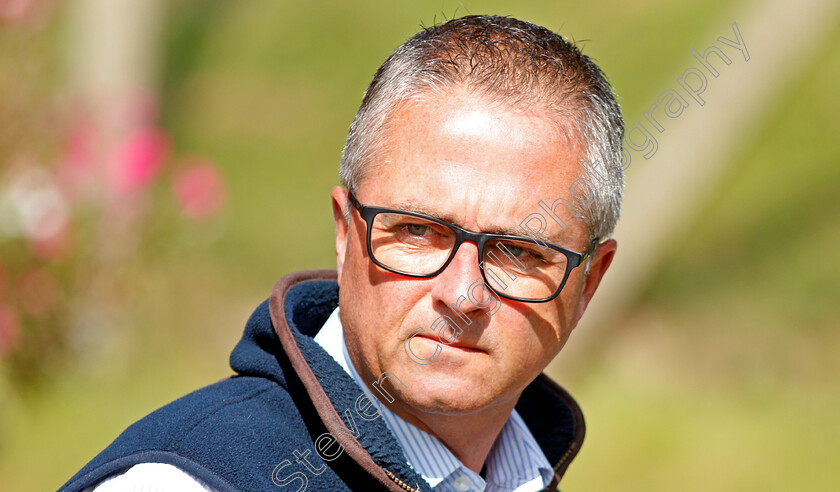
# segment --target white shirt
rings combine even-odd
[[[177,492],[216,492],[214,489],[205,484],[199,479],[173,465],[161,463],[142,463],[130,467],[127,471],[110,476],[97,485],[85,488],[82,492]]]
[[[411,466],[438,492],[450,491],[461,492],[485,490],[490,491],[528,492],[541,490],[549,484],[553,475],[552,468],[518,413],[514,410],[492,447],[486,463],[487,482],[478,474],[463,465],[438,439],[410,424],[383,405],[378,404],[384,420],[399,442]],[[87,488],[82,492],[215,492],[215,490],[190,474],[172,465],[161,463],[140,463],[123,472],[110,476],[97,485]],[[380,403],[359,377],[348,355],[337,307],[314,338],[357,383],[373,402]]]

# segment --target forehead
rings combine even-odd
[[[531,213],[539,210],[539,200],[551,203],[558,198],[568,196],[571,183],[580,176],[581,146],[577,140],[568,138],[547,113],[528,108],[510,108],[463,90],[444,92],[430,92],[397,106],[393,111],[384,134],[385,144],[372,173],[363,181],[358,193],[371,204],[429,212],[473,230],[513,229]],[[574,233],[583,226],[568,216],[568,230],[555,232]]]

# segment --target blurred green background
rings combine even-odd
[[[97,0],[7,2],[0,14],[0,200],[0,491],[55,490],[134,420],[189,391],[230,375],[226,360],[249,316],[280,276],[299,269],[334,267],[334,234],[329,198],[346,132],[372,74],[391,50],[424,25],[470,13],[502,13],[543,25],[579,42],[608,74],[630,123],[689,66],[697,66],[688,50],[706,48],[737,19],[748,46],[752,39],[741,23],[764,9],[763,2],[646,0],[639,2],[366,1],[260,2],[186,1],[132,2],[149,13],[145,66],[125,69],[138,81],[140,108],[115,118],[94,77],[85,77],[97,52],[84,51],[120,29]],[[840,96],[840,26],[834,17],[827,33],[796,54],[802,63],[762,101],[763,117],[743,129],[724,169],[684,227],[658,253],[655,268],[637,282],[631,304],[567,368],[552,375],[578,399],[587,419],[587,441],[563,482],[565,491],[695,491],[840,490],[840,334],[837,329],[840,312]],[[53,173],[64,198],[60,234],[32,239],[8,217],[22,213],[13,190],[33,167]],[[139,131],[139,185],[128,191],[113,184],[110,149]],[[69,161],[97,176],[91,184],[60,178]],[[690,120],[705,109],[695,105],[681,117]],[[638,155],[628,173],[646,165]],[[788,42],[780,25],[778,43]],[[102,38],[88,28],[102,26]],[[92,46],[77,39],[92,35]]]

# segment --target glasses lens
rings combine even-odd
[[[450,228],[429,220],[402,213],[383,212],[375,215],[370,231],[371,249],[374,258],[380,263],[399,272],[422,275],[434,273],[445,263],[455,243],[455,233]]]
[[[536,300],[551,297],[559,288],[565,277],[568,260],[563,253],[527,240],[509,239],[494,239],[485,244],[483,260],[486,280],[494,290],[516,298]]]

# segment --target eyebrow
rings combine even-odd
[[[563,238],[552,238],[548,237],[544,234],[535,235],[526,233],[524,229],[517,225],[516,227],[496,226],[492,226],[480,231],[475,231],[490,234],[495,234],[522,237],[537,240],[554,245],[560,245]],[[388,208],[413,212],[425,215],[447,222],[465,229],[459,222],[455,216],[451,214],[442,214],[411,201],[407,202],[399,202]]]

